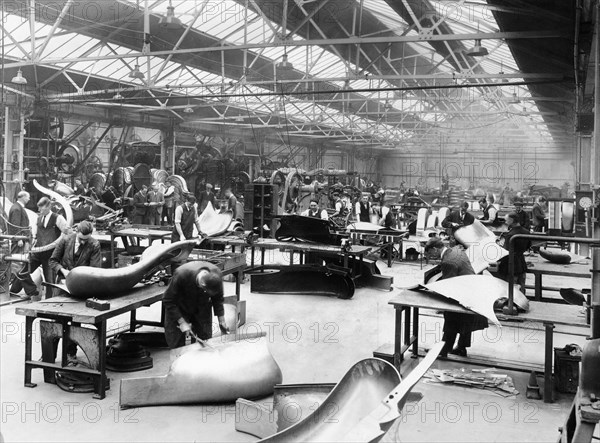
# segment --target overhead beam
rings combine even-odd
[[[434,41],[448,41],[482,39],[538,39],[570,37],[567,33],[560,30],[550,31],[530,32],[526,31],[520,32],[504,32],[443,35],[436,34],[432,35],[426,34],[420,35],[375,37],[353,37],[325,39],[293,40],[286,40],[276,39],[271,43],[252,43],[217,46],[159,51],[152,51],[146,54],[140,51],[124,54],[110,54],[103,56],[94,56],[66,58],[43,58],[42,63],[50,65],[68,63],[150,56],[165,57],[172,55],[194,54],[206,52],[212,52],[237,51],[247,49],[278,48],[291,47],[345,45],[361,45],[387,43],[408,43]],[[6,64],[6,67],[18,67],[31,65],[31,61],[20,61]]]

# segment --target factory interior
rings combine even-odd
[[[0,442],[501,442],[505,441],[590,443],[600,437],[600,115],[600,0],[1,0],[0,147]]]

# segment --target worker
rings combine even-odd
[[[213,188],[212,184],[206,183],[205,187],[205,191],[200,194],[198,198],[198,213],[201,214],[205,210],[210,202],[214,210],[216,208],[216,199],[214,193],[212,192]]]
[[[362,222],[371,222],[370,216],[374,213],[374,211],[370,202],[368,194],[363,194],[360,201],[357,202],[355,206],[355,211],[357,219]]]
[[[215,265],[201,261],[193,261],[185,264],[177,268],[163,297],[163,303],[165,315],[164,327],[167,344],[172,349],[186,345],[186,338],[194,335],[203,340],[207,339],[212,337],[212,321],[211,310],[218,319],[219,326],[223,334],[229,333],[224,317],[222,276],[220,271]]]
[[[147,195],[148,205],[146,217],[146,224],[160,226],[162,217],[163,207],[165,203],[164,192],[161,190],[158,182],[153,182],[150,190]]]
[[[171,185],[166,190],[164,193],[164,197],[163,218],[163,222],[165,217],[167,225],[172,225],[173,223],[174,211],[177,204],[175,201],[176,197],[175,187]]]
[[[233,215],[233,220],[237,220],[242,218],[239,213],[238,208],[238,202],[237,198],[230,188],[228,188],[224,190],[224,195],[227,200],[227,210],[231,211]]]
[[[149,205],[148,198],[148,189],[147,185],[142,185],[142,188],[138,192],[134,194],[133,201],[133,209],[132,216],[134,224],[141,224],[145,223]]]
[[[30,200],[30,194],[26,191],[20,191],[17,195],[17,201],[11,206],[8,217],[8,227],[7,231],[9,235],[25,236],[29,238],[31,237],[31,231],[30,222],[25,207]],[[22,254],[28,252],[30,245],[30,240],[18,240],[17,242],[13,242],[11,249],[11,254]]]
[[[513,202],[514,208],[514,212],[517,216],[516,221],[524,228],[529,232],[531,223],[529,215],[523,210],[524,203],[522,198],[516,197]]]
[[[25,289],[27,296],[34,299],[39,297],[39,293],[36,286],[32,280],[31,275],[38,267],[42,266],[44,281],[52,283],[55,281],[55,276],[49,262],[50,258],[57,243],[60,237],[70,234],[70,229],[64,217],[51,211],[51,200],[47,197],[42,197],[37,204],[40,213],[37,222],[37,226],[36,237],[34,237],[34,248],[29,256],[29,266],[23,268],[22,272],[17,273],[16,278],[11,288],[11,292],[18,293],[21,289]],[[53,292],[49,290],[46,293],[46,298],[51,298]]]
[[[483,225],[495,225],[497,221],[497,215],[498,211],[494,204],[494,197],[490,195],[487,198],[483,197],[479,200],[479,204],[483,212],[482,216],[479,219]]]
[[[547,200],[542,194],[536,198],[536,201],[532,209],[532,223],[534,232],[545,232],[547,228],[547,219],[546,206]]]
[[[469,208],[469,204],[467,201],[463,201],[460,206],[458,210],[453,211],[442,221],[441,225],[445,228],[450,230],[452,235],[461,227],[468,226],[474,223],[474,216],[468,212]]]
[[[77,227],[77,232],[69,235],[60,239],[49,260],[49,264],[58,279],[67,278],[70,271],[79,266],[101,267],[102,263],[101,249],[100,244],[96,239],[92,237],[93,227],[92,223],[88,221],[81,221]],[[77,347],[72,341],[67,346],[67,355],[69,360],[72,361],[76,360]]]
[[[199,236],[203,235],[201,230],[196,207],[196,200],[192,193],[187,193],[184,197],[184,202],[176,208],[174,219],[174,227],[172,232],[171,241],[176,242],[182,240],[193,239],[193,228],[195,224],[198,230]]]
[[[524,252],[528,250],[532,242],[528,239],[518,239],[513,242],[514,258],[514,278],[513,283],[519,284],[521,292],[525,293],[525,286],[527,266],[524,256]],[[515,212],[511,212],[505,218],[505,223],[508,227],[508,231],[501,234],[497,242],[505,249],[509,251],[509,244],[510,240],[514,235],[521,234],[529,234],[529,230],[520,225],[518,219],[519,215]],[[509,280],[509,257],[507,256],[500,259],[497,273],[499,277],[508,282]]]
[[[379,216],[380,216],[379,225],[384,227],[386,229],[390,229],[394,227],[395,219],[392,211],[387,203],[385,203],[380,207],[380,211]]]
[[[93,227],[92,223],[88,221],[81,221],[77,227],[76,233],[71,234],[60,239],[49,260],[50,266],[57,276],[67,277],[68,273],[75,267],[82,266],[101,267],[102,261],[100,243],[96,239],[92,237]]]
[[[487,320],[480,315],[449,312],[444,312],[444,321],[442,341],[444,341],[444,345],[440,353],[440,357],[447,357],[448,354],[452,354],[467,357],[467,348],[471,346],[471,332],[487,328],[488,324]],[[428,259],[441,259],[440,267],[442,275],[440,279],[447,279],[458,276],[475,274],[468,257],[461,246],[457,246],[450,248],[445,245],[439,237],[429,239],[425,246],[425,253]],[[458,334],[458,343],[454,349],[454,345]]]
[[[317,199],[312,199],[309,204],[309,208],[303,211],[300,215],[303,216],[315,218],[320,218],[326,220],[329,218],[327,211],[325,209],[321,210],[319,208],[319,203]]]

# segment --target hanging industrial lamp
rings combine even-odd
[[[292,63],[288,61],[288,56],[286,52],[282,57],[282,61],[276,64],[276,68],[278,69],[285,70],[289,70],[293,69],[293,65]]]
[[[516,92],[513,92],[512,95],[513,96],[509,98],[508,103],[511,104],[518,104],[520,103],[520,99],[518,97]]]
[[[145,77],[143,73],[142,73],[138,64],[136,62],[134,69],[129,73],[129,77],[134,79],[138,79],[143,80]]]
[[[23,77],[21,69],[19,69],[16,76],[12,78],[11,82],[14,84],[22,85],[26,85],[28,83],[26,78]]]
[[[113,97],[114,100],[122,100],[124,98],[120,93],[120,84],[119,84],[117,92]]]
[[[159,22],[159,26],[170,30],[174,30],[181,29],[183,26],[181,21],[175,16],[174,9],[175,9],[172,5],[171,0],[169,2],[169,6],[167,7],[167,11],[166,16],[162,17]]]
[[[489,54],[487,49],[481,45],[481,39],[476,39],[475,42],[475,46],[472,48],[466,51],[466,55],[473,56],[485,56]]]

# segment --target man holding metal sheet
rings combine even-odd
[[[467,314],[448,312],[444,312],[444,318],[443,335],[442,339],[445,343],[439,356],[446,357],[448,353],[466,357],[467,355],[467,349],[471,344],[471,336],[473,331],[479,330],[487,328],[488,324],[487,320],[482,316],[475,314]],[[442,275],[441,280],[463,275],[475,275],[469,259],[462,247],[458,246],[450,248],[445,245],[440,238],[434,237],[429,240],[425,247],[425,253],[429,259],[442,259],[440,264]],[[459,336],[457,346],[453,348],[457,336]]]

